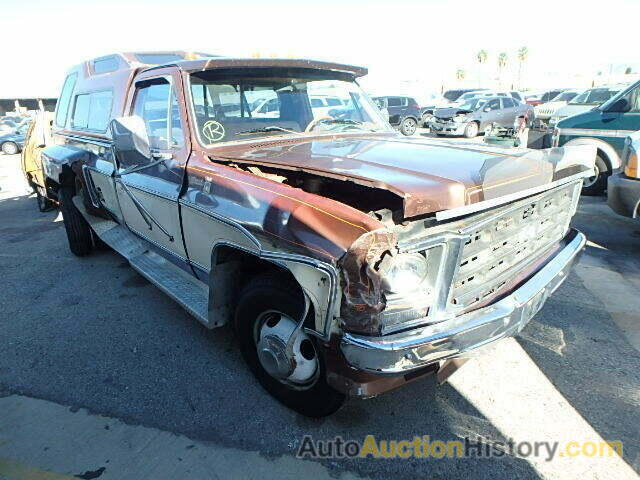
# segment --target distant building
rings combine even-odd
[[[0,116],[2,116],[13,113],[26,113],[38,111],[46,111],[53,112],[55,109],[57,98],[5,98],[0,100]]]

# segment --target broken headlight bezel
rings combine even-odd
[[[385,275],[389,269],[384,263],[380,264],[381,285],[385,298],[385,308],[379,313],[380,333],[383,335],[416,327],[427,322],[430,312],[436,305],[442,280],[442,269],[445,251],[445,245],[440,243],[418,251],[396,254],[400,258],[395,261],[399,264],[409,261],[425,262],[426,272],[425,276],[417,275],[415,284],[403,289],[397,287],[392,287],[395,291],[391,291],[388,284],[388,280]]]
[[[400,254],[385,257],[381,262],[379,272],[381,276],[381,280],[382,286],[385,292],[396,294],[411,293],[420,290],[426,280],[428,273],[428,262],[425,256],[419,253],[400,253]]]

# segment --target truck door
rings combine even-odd
[[[144,122],[151,149],[151,159],[148,164],[132,168],[119,165],[116,177],[116,188],[124,220],[129,229],[171,255],[172,260],[186,261],[186,254],[181,232],[178,199],[182,188],[186,162],[190,151],[189,141],[184,131],[186,113],[184,109],[183,94],[180,77],[175,69],[167,68],[144,73],[137,78],[128,98],[127,115],[140,117]]]

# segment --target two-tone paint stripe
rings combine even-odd
[[[558,129],[558,135],[563,136],[576,136],[599,137],[603,137],[622,138],[627,137],[636,132],[635,130],[624,130],[602,129],[591,129],[569,128]]]

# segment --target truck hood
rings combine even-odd
[[[322,177],[338,179],[392,192],[402,198],[404,218],[453,209],[503,197],[512,198],[516,193],[548,185],[555,181],[591,171],[595,160],[595,149],[589,146],[556,148],[547,150],[505,149],[469,143],[438,141],[384,134],[352,135],[278,139],[256,143],[221,147],[209,152],[214,160],[231,161],[238,164],[261,165],[281,169],[286,177],[286,170],[302,171]]]

